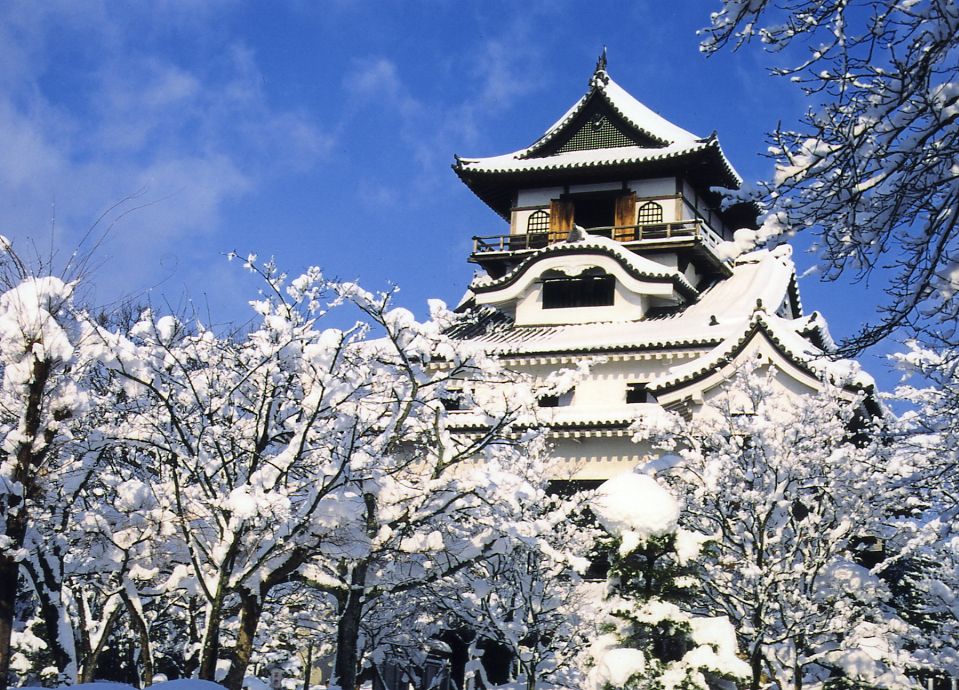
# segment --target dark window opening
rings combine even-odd
[[[463,400],[462,396],[456,395],[449,395],[440,398],[440,401],[446,411],[458,411],[463,409]]]
[[[572,400],[575,392],[575,388],[572,388],[560,394],[552,395],[544,395],[540,397],[537,402],[538,406],[543,408],[554,407],[568,406],[572,404]]]
[[[628,383],[626,390],[626,403],[631,404],[655,402],[654,396],[649,392],[645,383]]]
[[[606,275],[569,278],[549,279],[543,280],[543,309],[604,306],[612,306],[614,302],[615,280],[613,276]]]
[[[609,228],[614,225],[616,195],[605,194],[598,196],[579,196],[571,197],[574,207],[574,223],[586,229],[603,227]]]

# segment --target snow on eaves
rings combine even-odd
[[[614,111],[639,131],[667,145],[680,143],[691,144],[699,142],[702,138],[681,128],[654,112],[623,89],[604,71],[598,71],[590,81],[590,90],[583,96],[535,142],[528,148],[515,152],[521,157],[527,157],[539,150],[563,131],[582,110],[594,94],[599,94]]]
[[[867,390],[873,385],[872,378],[849,360],[834,361],[828,356],[834,346],[824,319],[819,312],[793,319],[775,314],[790,298],[795,286],[795,269],[788,246],[771,250],[758,250],[742,256],[734,263],[732,276],[718,282],[703,292],[698,301],[673,314],[627,321],[553,325],[515,326],[506,315],[488,308],[476,311],[477,319],[460,336],[502,356],[550,356],[623,353],[641,355],[670,350],[682,350],[695,359],[673,367],[662,377],[649,382],[652,390],[672,390],[705,376],[733,360],[757,332],[762,332],[784,357],[816,378],[826,377],[839,385]],[[648,262],[608,239],[590,237],[574,246],[614,251],[625,260],[642,262],[639,267],[644,268]],[[485,279],[472,286],[477,291],[496,289],[510,278],[510,274],[496,281]],[[532,262],[544,251],[557,251],[567,243],[559,243],[538,252],[527,260]],[[673,272],[667,267],[661,267],[668,274]]]
[[[594,80],[597,84],[597,89],[604,95],[611,106],[625,119],[638,129],[655,137],[667,140],[671,143],[691,143],[702,141],[702,137],[697,136],[667,120],[640,102],[621,87],[604,72],[603,78]]]
[[[585,409],[572,407],[538,408],[534,414],[516,421],[515,428],[548,428],[555,433],[588,431],[598,435],[620,432],[624,435],[630,435],[629,428],[636,420],[637,415],[651,416],[661,413],[662,409],[657,403],[640,403],[631,405],[628,411],[608,409]],[[480,430],[489,428],[490,418],[484,415],[470,410],[458,410],[449,412],[447,419],[450,428],[458,430]]]
[[[633,97],[603,72],[598,72],[591,81],[591,90],[581,98],[531,146],[506,154],[489,157],[464,158],[457,157],[455,166],[458,170],[479,173],[512,173],[534,171],[563,170],[621,165],[667,160],[715,148],[722,163],[737,184],[743,183],[741,177],[726,157],[714,134],[704,138],[691,133],[662,117]],[[580,113],[592,97],[601,97],[614,111],[639,132],[661,143],[662,147],[629,146],[557,153],[547,156],[537,156],[538,152],[563,132]]]
[[[620,165],[665,160],[705,150],[716,145],[714,139],[702,142],[672,144],[663,148],[648,148],[637,146],[616,147],[566,152],[540,158],[524,158],[527,149],[491,157],[479,158],[458,158],[458,166],[465,171],[488,173],[503,173],[584,168],[613,165]]]
[[[455,337],[471,340],[501,355],[525,355],[575,353],[651,352],[656,350],[677,349],[708,351],[731,339],[736,340],[746,331],[758,301],[773,311],[787,298],[795,270],[788,253],[782,250],[758,250],[742,257],[733,267],[733,275],[704,290],[697,302],[674,314],[629,321],[516,327],[505,315],[491,310],[475,311],[477,319]],[[605,238],[589,238],[582,246],[604,247],[625,254],[629,260],[640,260],[638,256]],[[486,280],[477,282],[494,290],[498,286],[498,281]],[[800,319],[796,325],[809,330],[811,319]],[[474,282],[474,290],[482,289]],[[669,274],[673,269],[662,267]]]
[[[872,377],[862,370],[857,363],[851,360],[833,360],[803,334],[808,332],[809,319],[786,319],[773,315],[758,307],[737,337],[729,337],[703,356],[693,361],[673,367],[663,376],[652,380],[649,384],[650,390],[654,392],[673,390],[704,377],[730,363],[758,333],[763,333],[784,357],[816,378],[827,378],[838,385],[865,390],[873,388],[875,383]]]
[[[529,270],[536,263],[547,257],[558,254],[598,252],[609,255],[616,259],[636,278],[673,282],[677,288],[689,297],[697,296],[698,292],[681,273],[676,270],[643,257],[627,249],[619,242],[605,237],[594,235],[586,235],[582,240],[569,240],[549,245],[532,253],[508,273],[496,279],[486,276],[476,276],[468,289],[474,293],[489,292],[512,283]]]

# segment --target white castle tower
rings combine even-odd
[[[789,245],[733,256],[733,232],[740,228],[755,228],[757,209],[746,203],[724,208],[715,187],[738,189],[743,182],[723,152],[715,134],[702,138],[668,122],[628,94],[609,77],[603,56],[590,80],[588,92],[530,147],[508,154],[484,158],[455,157],[454,172],[509,225],[498,235],[475,237],[470,261],[482,268],[458,309],[472,314],[472,324],[457,335],[478,342],[517,368],[543,375],[598,355],[603,358],[571,392],[540,401],[556,453],[567,462],[569,480],[604,480],[645,460],[645,448],[630,441],[629,426],[640,416],[672,409],[694,420],[744,361],[771,369],[774,385],[799,395],[817,390],[825,373],[850,370],[831,361],[827,353],[834,347],[821,314],[803,312]],[[850,395],[872,384],[865,375],[848,385]],[[461,431],[470,431],[470,415],[462,414]]]

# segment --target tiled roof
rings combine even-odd
[[[733,267],[733,275],[704,290],[697,301],[676,312],[628,321],[542,326],[515,326],[507,316],[488,308],[473,311],[474,322],[455,331],[454,336],[474,341],[500,354],[531,355],[550,353],[598,353],[672,349],[711,349],[731,338],[737,339],[747,327],[759,302],[774,311],[786,298],[794,280],[794,266],[786,250],[762,250],[742,256]],[[810,327],[810,320],[798,319],[795,326]]]
[[[668,160],[713,149],[730,175],[740,184],[741,178],[726,158],[715,136],[699,137],[665,119],[637,100],[611,79],[605,71],[597,71],[590,82],[590,90],[582,97],[534,143],[528,147],[504,155],[471,158],[457,157],[454,167],[459,173],[509,173],[563,170],[616,166]],[[600,99],[638,133],[659,144],[654,146],[627,146],[560,152],[543,155],[549,144],[565,133],[591,100]]]
[[[599,236],[584,235],[580,240],[568,240],[549,245],[531,254],[509,272],[496,279],[485,276],[476,277],[469,288],[475,294],[489,292],[511,284],[530,269],[534,264],[549,256],[573,253],[580,254],[596,253],[605,254],[617,259],[630,274],[638,279],[673,283],[684,294],[689,298],[695,298],[699,292],[681,273],[674,269],[653,261],[628,250],[618,241]]]

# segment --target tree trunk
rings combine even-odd
[[[99,659],[108,640],[110,631],[113,627],[120,611],[120,606],[115,606],[109,613],[107,618],[104,622],[104,626],[96,645],[91,648],[88,648],[80,658],[80,671],[78,675],[78,683],[90,683],[95,681],[95,674]]]
[[[219,634],[222,615],[223,597],[222,587],[218,583],[218,589],[211,603],[202,648],[198,675],[199,679],[215,681],[216,667],[219,656]]]
[[[121,590],[120,595],[131,621],[131,625],[136,632],[140,649],[140,668],[143,688],[148,687],[152,684],[154,673],[154,662],[148,626],[142,615],[142,611],[135,605],[132,598],[126,590]]]
[[[7,690],[10,664],[10,651],[18,579],[19,567],[18,563],[8,556],[1,556],[0,561],[0,690]],[[7,537],[10,532],[8,523]]]
[[[29,519],[26,500],[35,493],[35,477],[34,466],[40,459],[34,451],[34,441],[39,431],[42,417],[43,397],[50,372],[50,362],[34,357],[32,371],[24,412],[21,418],[24,440],[17,446],[14,479],[22,487],[20,496],[7,492],[2,508],[6,524],[5,535],[10,540],[5,549],[9,554],[23,547]],[[7,690],[11,650],[11,643],[20,564],[10,555],[0,556],[0,690]]]
[[[71,628],[64,625],[63,617],[65,616],[62,599],[62,574],[55,571],[45,553],[38,553],[36,559],[28,559],[21,564],[30,578],[38,600],[40,617],[45,633],[45,642],[57,668],[61,675],[66,675],[71,683],[76,682],[76,650]],[[55,561],[56,568],[62,566],[62,558],[55,554],[50,557]],[[65,637],[65,633],[71,634],[69,638]]]
[[[762,657],[760,644],[756,643],[753,647],[750,656],[751,679],[750,680],[750,690],[760,690],[761,685],[762,667]]]
[[[336,651],[334,668],[330,686],[348,690],[353,690],[357,687],[358,639],[363,610],[365,587],[368,564],[364,561],[354,567],[350,580],[350,589],[339,599],[340,608],[337,629]]]
[[[230,667],[223,683],[228,690],[242,690],[243,681],[252,655],[257,627],[263,608],[263,598],[245,589],[241,589],[239,593],[241,598],[239,628]]]

